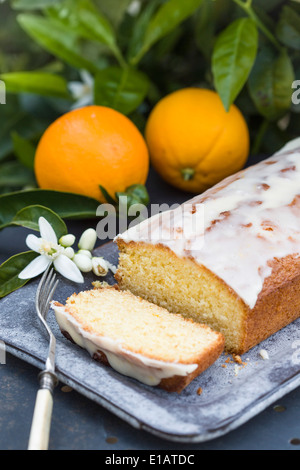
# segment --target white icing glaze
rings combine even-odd
[[[73,316],[67,312],[64,306],[59,306],[52,302],[51,305],[55,313],[56,319],[61,331],[66,331],[77,345],[87,350],[92,357],[98,351],[103,352],[106,356],[110,366],[121,374],[134,378],[145,384],[153,386],[158,385],[162,379],[172,377],[176,375],[181,376],[185,376],[191,373],[198,367],[197,364],[184,364],[173,362],[165,362],[157,360],[126,350],[121,343],[110,338],[93,334],[83,329],[79,322],[75,320]]]
[[[189,257],[212,271],[237,293],[250,308],[254,307],[265,280],[272,272],[269,262],[275,258],[283,258],[289,255],[299,256],[300,250],[300,137],[290,142],[271,157],[224,180],[201,195],[195,197],[174,210],[155,215],[117,236],[126,242],[139,241],[167,246],[180,257]]]

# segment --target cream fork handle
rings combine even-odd
[[[48,448],[49,439],[51,422],[53,405],[53,397],[51,391],[46,388],[44,389],[39,389],[37,393],[33,417],[30,435],[29,439],[28,450],[47,450]]]
[[[39,374],[40,383],[40,387],[37,393],[31,428],[28,447],[28,450],[47,450],[48,448],[51,423],[53,404],[53,390],[58,382],[56,374],[48,369],[46,369]]]

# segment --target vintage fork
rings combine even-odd
[[[28,450],[47,450],[48,448],[50,430],[53,405],[53,391],[58,381],[55,372],[55,358],[56,340],[46,320],[49,309],[49,305],[53,297],[58,281],[55,282],[56,276],[53,269],[49,267],[43,275],[36,292],[36,310],[39,318],[46,330],[49,336],[49,345],[48,356],[46,361],[45,368],[39,375],[39,379],[40,387],[37,393],[28,446]]]

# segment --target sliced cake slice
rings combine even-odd
[[[169,312],[165,309],[136,296],[128,291],[121,291],[115,286],[106,286],[74,294],[68,298],[65,305],[55,302],[51,304],[61,331],[67,338],[88,351],[93,358],[111,367],[120,373],[136,379],[145,384],[152,386],[158,386],[168,391],[180,392],[197,376],[215,362],[222,352],[224,347],[224,339],[222,334],[215,332],[207,326],[203,325]]]

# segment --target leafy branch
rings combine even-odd
[[[12,0],[0,6],[13,20],[14,28],[21,33],[10,36],[1,58],[5,65],[0,79],[4,81],[9,95],[6,106],[0,109],[3,122],[0,131],[0,194],[36,186],[33,169],[34,149],[43,131],[56,117],[82,103],[103,105],[111,107],[129,116],[143,132],[149,111],[161,97],[173,90],[190,86],[213,88],[218,92],[226,110],[235,102],[246,118],[252,133],[252,140],[262,144],[251,147],[256,151],[271,151],[296,135],[300,122],[299,106],[292,104],[292,83],[300,69],[300,5],[296,2],[244,0],[164,0],[140,1],[138,10],[134,13],[128,11],[129,0],[116,1],[94,0]],[[29,51],[24,63],[10,60],[10,41],[15,40],[23,43],[27,36],[26,47]],[[289,123],[284,131],[278,128],[277,121],[286,114],[290,116]],[[90,76],[89,84],[82,79],[82,70]],[[269,139],[256,138],[257,132],[260,136],[263,129]],[[79,96],[72,91],[80,84]],[[265,120],[269,123],[260,127]]]
[[[282,47],[275,37],[260,19],[257,15],[252,7],[252,0],[233,0],[237,5],[241,7],[244,12],[254,21],[257,26],[264,34],[276,48],[280,51],[282,50]]]

